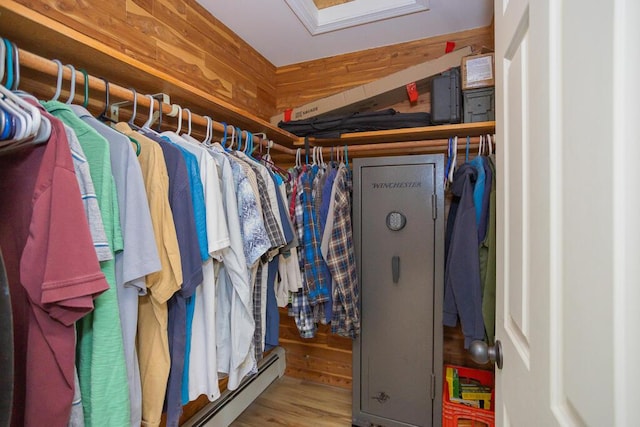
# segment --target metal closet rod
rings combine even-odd
[[[53,61],[30,52],[23,49],[19,49],[20,66],[32,69],[57,78],[58,70],[58,65]],[[129,89],[109,82],[109,94],[120,99],[132,102],[134,101],[134,93]],[[291,155],[295,155],[295,150],[273,142],[273,141],[254,135],[253,138],[254,143],[268,147],[270,143],[272,149]],[[89,88],[104,93],[105,91],[105,84],[103,80],[94,76],[88,75]],[[191,115],[191,123],[206,127],[208,123],[205,117],[192,112]],[[138,107],[150,107],[150,102],[148,97],[140,93],[137,97],[137,103]],[[221,123],[212,120],[213,130],[222,133],[225,131],[225,125]],[[168,115],[174,111],[172,106],[165,103],[161,103],[163,113]],[[84,76],[81,72],[76,74],[76,84],[80,84],[84,85]],[[71,79],[71,72],[67,67],[63,67],[63,77]],[[232,134],[234,126],[226,124],[228,137]],[[182,110],[182,119],[188,119],[188,112]],[[247,136],[247,132],[243,130],[242,133],[243,138]]]

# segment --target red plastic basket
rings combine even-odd
[[[495,427],[495,416],[494,412],[495,402],[495,393],[492,391],[491,403],[490,410],[470,407],[459,403],[451,402],[449,398],[449,391],[446,380],[443,383],[443,427],[481,427],[486,426],[491,427]],[[452,365],[445,365],[445,373],[448,366],[457,369],[459,378],[469,378],[478,381],[483,385],[491,386],[493,391],[494,385],[494,377],[491,371],[482,370]]]

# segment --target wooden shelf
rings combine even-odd
[[[495,121],[490,121],[486,122],[464,123],[458,124],[442,125],[414,128],[408,128],[378,131],[350,133],[343,134],[340,138],[324,139],[310,138],[310,144],[314,146],[324,146],[374,144],[397,142],[424,141],[447,139],[452,136],[464,137],[491,134],[495,133]],[[304,138],[300,138],[293,144],[296,146],[304,146]]]
[[[26,7],[12,0],[4,0],[0,6],[0,37],[4,37],[16,43],[19,48],[24,49],[42,57],[61,60],[63,64],[68,63],[72,64],[77,68],[85,68],[90,75],[101,76],[116,84],[126,87],[133,87],[141,93],[167,93],[171,98],[171,102],[190,108],[195,113],[211,116],[214,120],[238,126],[254,133],[263,132],[275,142],[289,148],[299,138],[248,112],[154,68],[130,56],[125,52],[117,50]],[[28,70],[22,70],[25,80],[35,75],[39,82],[48,81],[51,77],[39,75]],[[51,95],[55,86],[55,79],[51,79],[51,84],[38,86],[51,88]]]

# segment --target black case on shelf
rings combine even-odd
[[[286,122],[282,121],[278,123],[279,127],[298,136],[312,136],[318,138],[339,138],[342,133],[373,131],[430,126],[430,114],[425,112],[411,113],[399,113],[393,109],[386,109],[381,111],[361,112],[343,116],[325,116]]]
[[[460,68],[456,67],[444,72],[432,79],[431,94],[431,122],[434,124],[449,124],[460,123],[462,120],[462,101]]]

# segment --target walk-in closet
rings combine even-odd
[[[0,319],[0,426],[147,426],[413,426],[633,426],[640,397],[637,392],[640,315],[637,309],[640,241],[636,128],[638,98],[640,5],[636,1],[428,0],[240,0],[228,3],[208,0],[4,0],[0,1]]]

